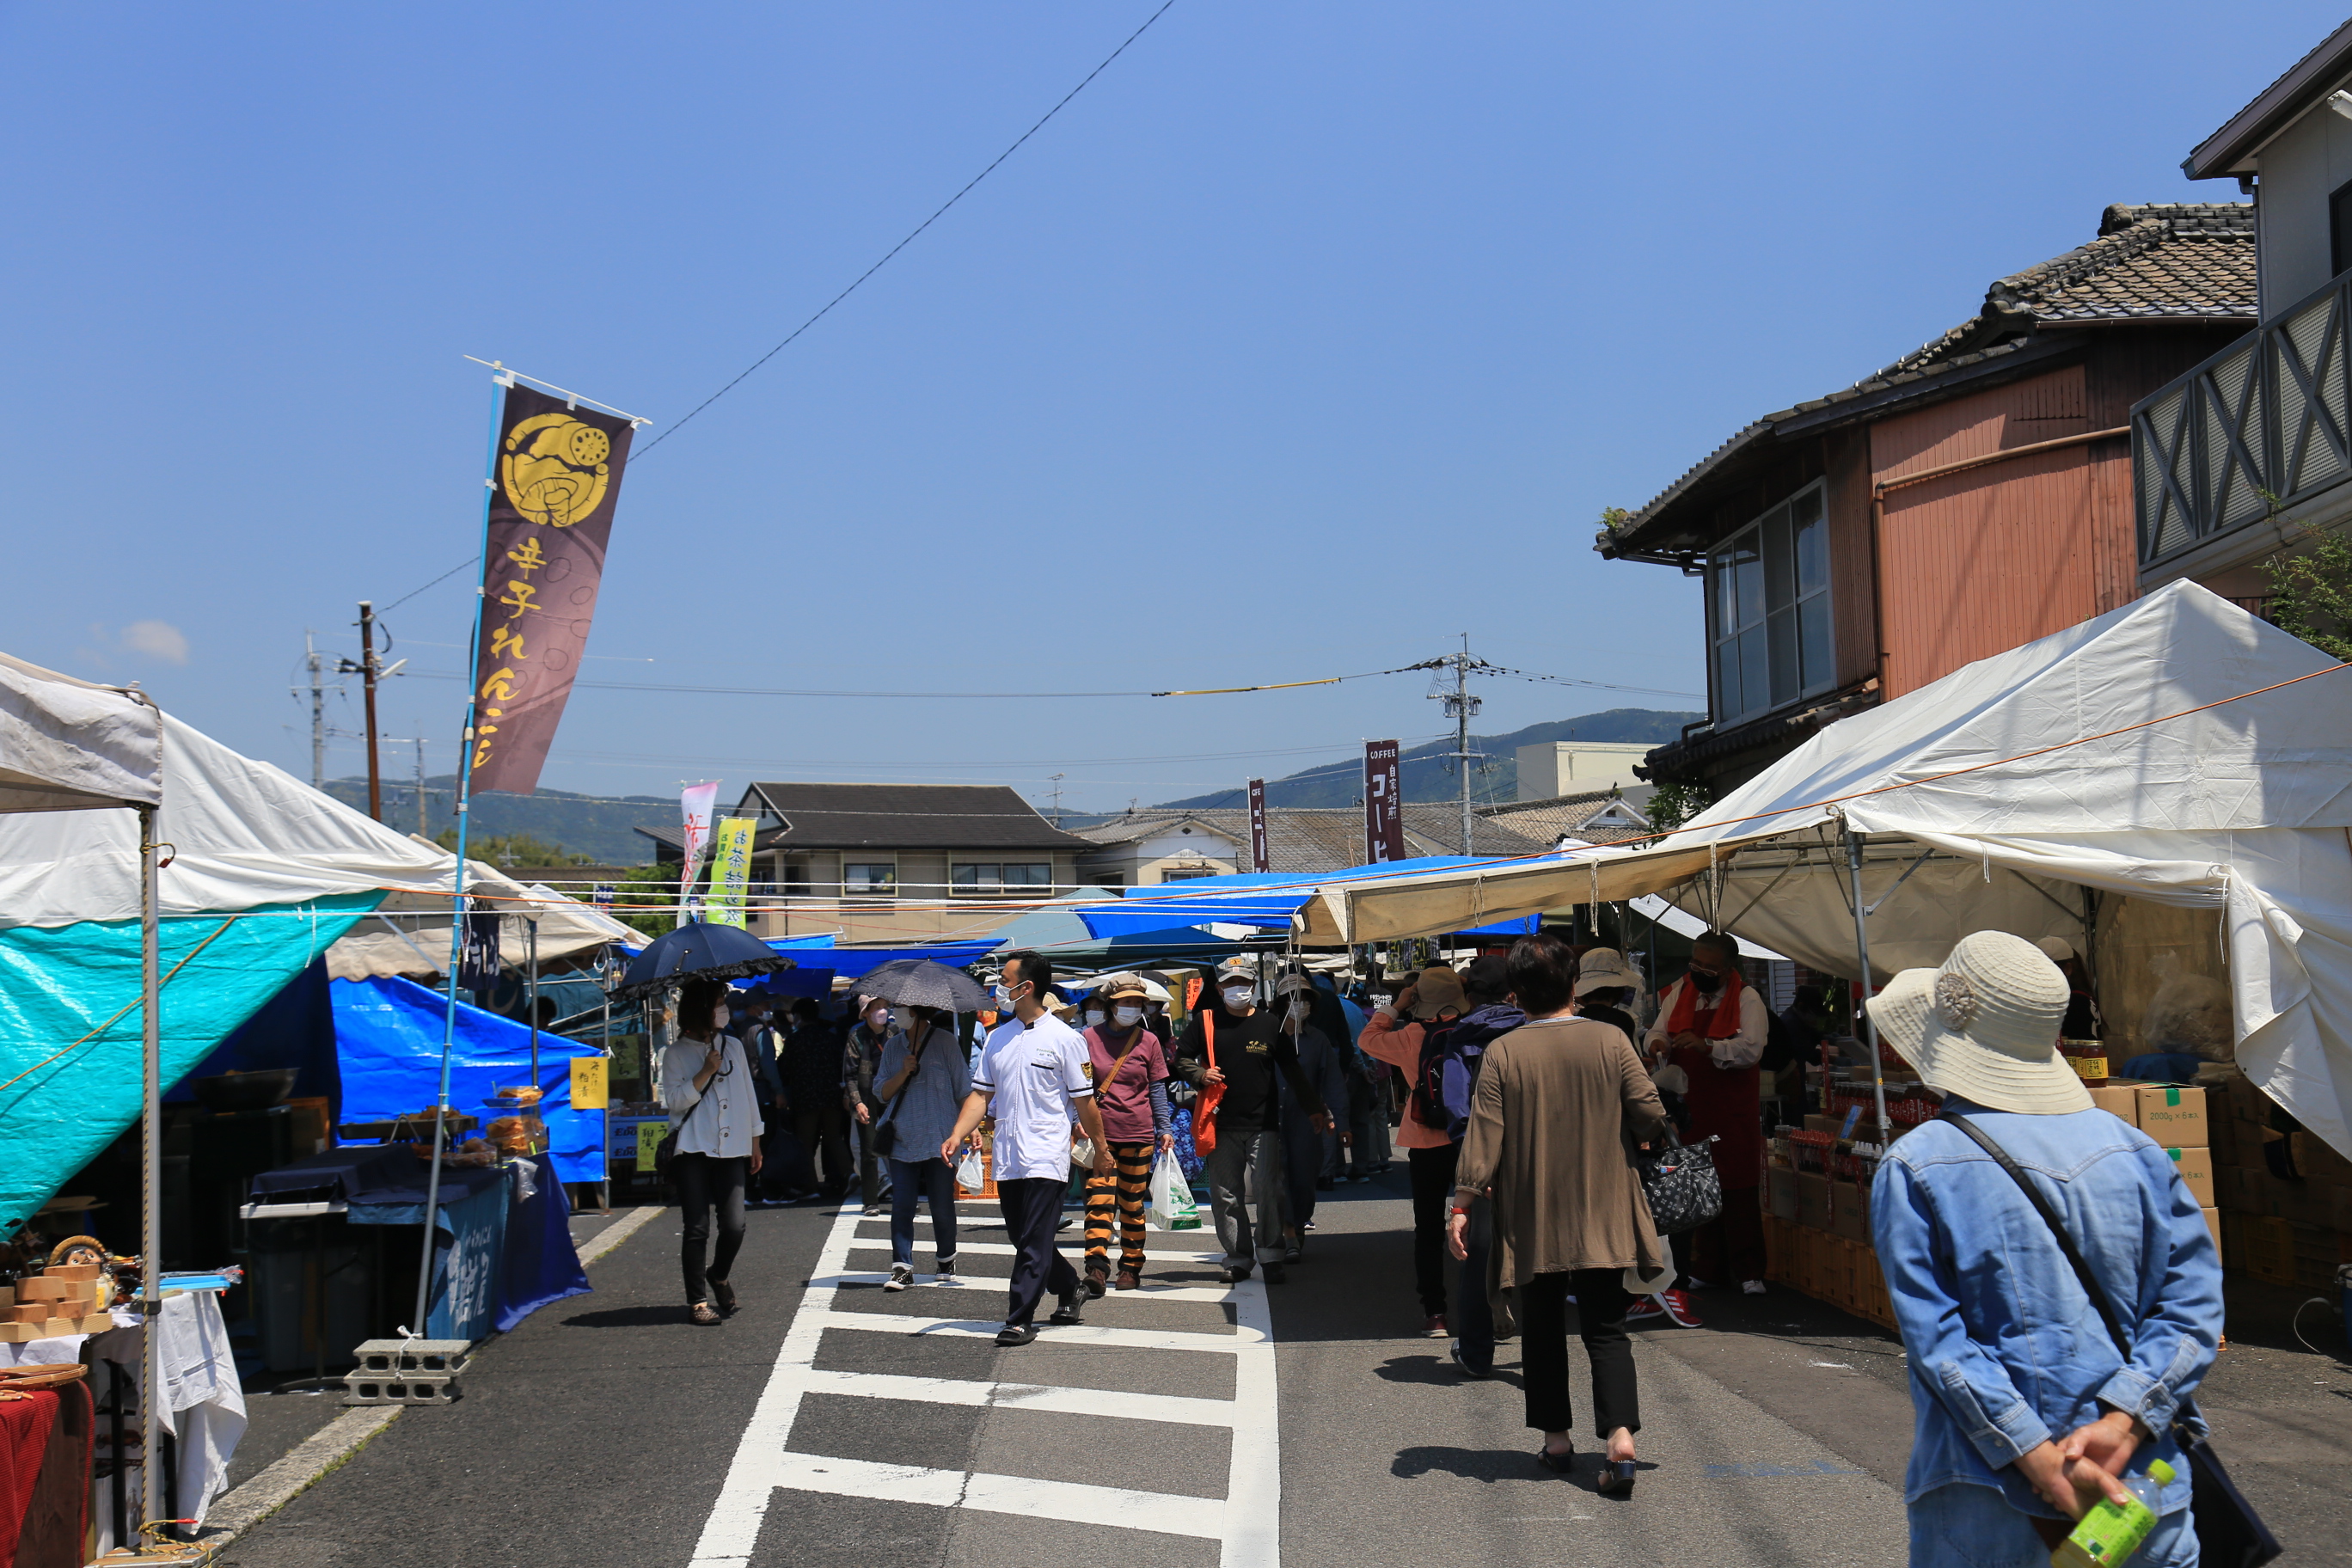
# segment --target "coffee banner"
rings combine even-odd
[[[1400,742],[1393,740],[1366,742],[1363,795],[1365,816],[1366,864],[1396,862],[1406,858],[1402,816]]]
[[[634,426],[628,419],[578,406],[519,384],[505,390],[492,489],[477,666],[472,789],[532,794],[573,684],[591,626]]]
[[[1265,784],[1264,779],[1251,779],[1248,784],[1250,848],[1253,870],[1263,873],[1270,870],[1270,850],[1266,816]]]

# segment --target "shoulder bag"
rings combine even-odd
[[[1215,1110],[1225,1091],[1225,1085],[1221,1082],[1204,1082],[1198,1088],[1193,1110],[1192,1135],[1195,1151],[1205,1157],[1216,1145]],[[1204,1035],[1205,1058],[1209,1070],[1215,1070],[1214,1038],[1215,1006],[1211,1003],[1199,1013]]]
[[[1108,1074],[1094,1085],[1094,1097],[1098,1107],[1102,1095],[1116,1079],[1129,1058],[1150,1034],[1139,1026],[1135,1041],[1118,1058]],[[1081,1137],[1074,1142],[1072,1157],[1073,1164],[1091,1173],[1097,1158],[1097,1152],[1090,1138]],[[1092,1044],[1099,1043],[1099,1037],[1092,1028],[1085,1032],[1085,1038],[1089,1042],[1089,1060]]]
[[[2200,1543],[2200,1560],[2204,1568],[2259,1568],[2281,1555],[2283,1548],[2237,1488],[2207,1439],[2178,1421],[2171,1431],[2189,1463],[2192,1486],[2191,1510]],[[1962,1114],[1947,1110],[1937,1116],[1970,1138],[2013,1180],[2048,1227],[2121,1355],[2128,1364],[2133,1348],[2121,1321],[2055,1209],[1997,1142]],[[2183,1403],[2193,1413],[2193,1401]]]
[[[1656,1232],[1663,1237],[1682,1234],[1710,1223],[1721,1214],[1723,1195],[1710,1145],[1717,1140],[1712,1135],[1688,1146],[1681,1143],[1670,1121],[1664,1127],[1661,1140],[1647,1152],[1636,1156],[1640,1177]]]

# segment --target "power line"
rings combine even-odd
[[[821,320],[944,215],[1038,132],[1149,29],[1175,1],[1166,1],[1076,87],[959,191],[833,299],[762,356],[630,457],[636,461],[758,370]]]
[[[379,616],[428,590],[469,566],[476,564],[478,556],[470,555],[466,559],[421,587],[394,601],[377,612]]]

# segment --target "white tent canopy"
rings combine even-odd
[[[64,811],[154,805],[161,799],[161,714],[152,704],[125,689],[94,685],[0,655],[0,813]]]
[[[446,879],[456,857],[421,838],[411,840],[441,858],[443,890],[436,895],[394,894],[370,919],[333,943],[325,955],[331,978],[346,979],[440,973],[446,970],[452,937]],[[475,907],[510,918],[501,947],[501,963],[511,968],[523,963],[527,948],[520,936],[524,921],[537,922],[537,953],[542,963],[614,942],[643,943],[644,934],[593,908],[541,884],[526,887],[487,863],[468,859],[466,884],[468,895],[481,901]]]
[[[240,755],[173,717],[143,709],[160,727],[160,760],[148,773],[149,801],[158,774],[164,783],[156,831],[173,856],[158,880],[164,918],[386,889],[446,892],[452,857],[436,847],[418,844],[268,764]],[[127,811],[53,811],[0,816],[0,927],[67,925],[79,921],[134,921],[140,914],[138,821]],[[127,783],[127,768],[107,776]]]

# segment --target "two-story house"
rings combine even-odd
[[[837,931],[842,943],[881,943],[982,936],[1024,913],[1024,906],[1072,891],[1077,884],[1076,858],[1096,846],[1051,824],[1015,791],[1006,786],[764,782],[750,784],[730,816],[754,820],[751,931],[764,937]],[[665,860],[682,855],[670,835],[640,829],[657,841]]]
[[[2352,22],[2347,22],[2189,153],[2182,167],[2192,179],[2232,179],[2255,198],[2260,313],[2257,328],[2155,390],[2132,410],[2139,574],[2143,591],[2185,576],[2252,606],[2269,589],[2262,562],[2303,548],[2314,530],[2338,531],[2352,515]]]
[[[1638,511],[1618,518],[1595,542],[1603,557],[1665,564],[1703,579],[1710,716],[1647,758],[1650,780],[1734,788],[1834,719],[1919,688],[1971,661],[2031,641],[2128,602],[2142,591],[2132,468],[2132,405],[2242,332],[2255,321],[2254,208],[2231,204],[2109,206],[2090,243],[1992,284],[1977,315],[1855,385],[1763,417],[1738,433]]]

